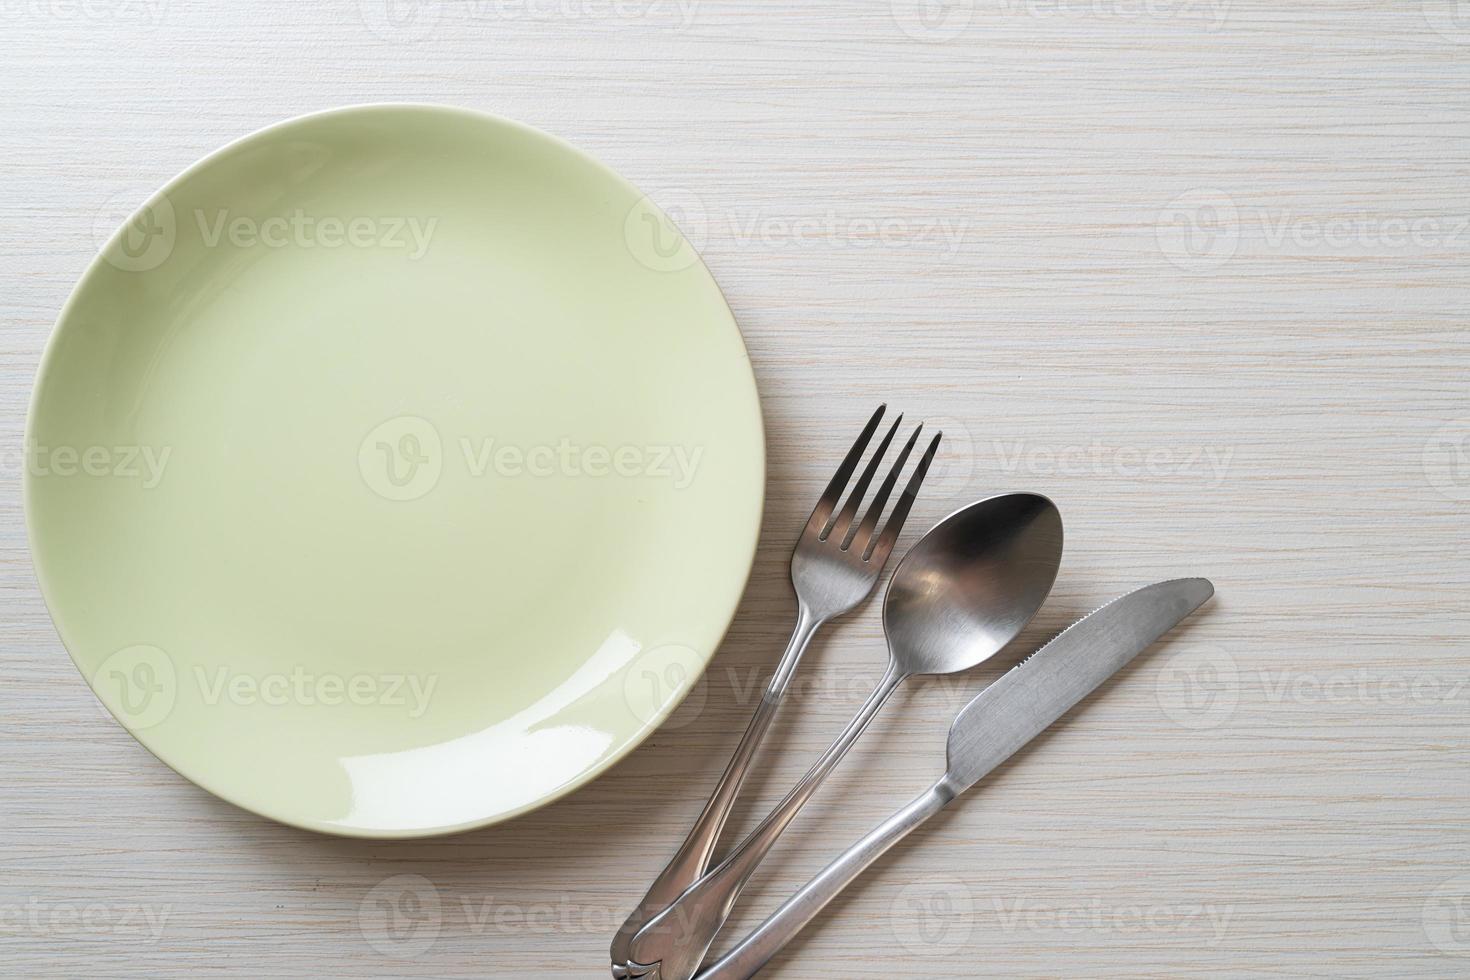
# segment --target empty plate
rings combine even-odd
[[[240,806],[291,825],[353,836],[408,837],[472,829],[530,810],[587,782],[637,745],[686,695],[724,634],[751,566],[763,500],[763,436],[756,390],[740,334],[712,277],[666,217],[616,174],[558,139],[503,119],[437,106],[364,106],[274,125],[217,152],[168,185],[125,224],[83,278],[61,316],[42,363],[29,418],[25,505],[40,584],[64,644],[98,696],[145,747],[191,781]]]

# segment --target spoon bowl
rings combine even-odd
[[[900,675],[956,673],[977,666],[1003,649],[1033,618],[1052,588],[1059,569],[1063,544],[1063,527],[1060,512],[1048,498],[1034,493],[1008,493],[978,501],[952,513],[928,532],[902,559],[888,587],[884,607],[884,627],[892,660]]]

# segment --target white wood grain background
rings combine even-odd
[[[1470,7],[1461,0],[845,0],[809,5],[736,0],[337,0],[0,0],[0,230],[0,435],[6,448],[0,478],[0,973],[33,976],[604,977],[607,938],[696,812],[789,628],[788,547],[838,451],[877,400],[944,422],[949,452],[907,536],[963,501],[1001,489],[1036,488],[1057,500],[1068,522],[1066,566],[1033,639],[1118,592],[1158,578],[1200,573],[1218,583],[1218,601],[963,803],[886,859],[768,971],[782,977],[1466,976],[1470,971],[1470,569],[1465,534],[1470,485]],[[330,839],[272,825],[208,796],[159,765],[99,709],[55,637],[31,574],[19,497],[23,416],[33,374],[56,313],[96,247],[94,228],[218,145],[275,120],[341,103],[437,101],[493,111],[545,128],[598,155],[677,214],[726,291],[746,335],[768,414],[769,499],[756,573],[730,636],[704,682],[667,729],[589,789],[512,824],[450,839],[392,845]],[[949,717],[993,673],[905,691],[787,837],[734,923],[745,928],[938,771]],[[814,649],[741,820],[747,826],[813,760],[882,668],[876,603]],[[384,894],[424,900],[395,935],[359,912]]]

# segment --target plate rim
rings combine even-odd
[[[371,840],[409,840],[445,837],[491,827],[548,807],[603,776],[644,743],[678,709],[704,677],[728,634],[752,578],[765,514],[768,459],[764,408],[748,345],[724,291],[698,249],[689,243],[696,262],[711,282],[741,351],[749,381],[756,431],[757,499],[743,575],[708,651],[704,652],[698,671],[689,673],[682,689],[615,751],[532,802],[482,818],[449,825],[405,830],[348,827],[267,812],[211,785],[212,781],[182,772],[141,739],[97,694],[67,638],[55,599],[54,585],[43,568],[34,513],[38,482],[29,465],[22,466],[21,494],[28,554],[36,583],[55,634],[93,698],[139,746],[182,779],[233,806],[277,824],[332,837]],[[40,394],[58,354],[60,336],[85,290],[106,265],[106,257],[125,233],[132,217],[236,149],[287,128],[312,121],[385,110],[405,110],[457,117],[470,122],[509,128],[534,139],[544,140],[583,160],[657,209],[688,244],[688,238],[648,194],[598,157],[556,134],[496,113],[454,104],[411,101],[379,101],[348,104],[302,113],[258,127],[207,152],[143,199],[97,249],[69,292],[48,332],[32,383],[23,430],[23,453],[34,444]]]

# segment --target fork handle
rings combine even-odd
[[[637,935],[633,943],[633,961],[639,964],[659,964],[661,980],[688,980],[695,975],[704,955],[729,916],[741,891],[786,828],[876,716],[891,695],[908,676],[891,660],[886,673],[849,725],[793,789],[719,866],[696,882]]]
[[[758,972],[840,892],[880,857],[955,799],[957,794],[942,780],[864,837],[828,865],[728,953],[698,975],[694,980],[746,980]]]
[[[610,952],[614,965],[628,963],[632,939],[651,919],[670,905],[691,885],[705,874],[755,753],[768,731],[787,690],[797,664],[823,620],[817,619],[803,603],[799,608],[796,626],[774,674],[743,736],[710,798],[674,857],[654,881],[637,907],[616,934]]]

